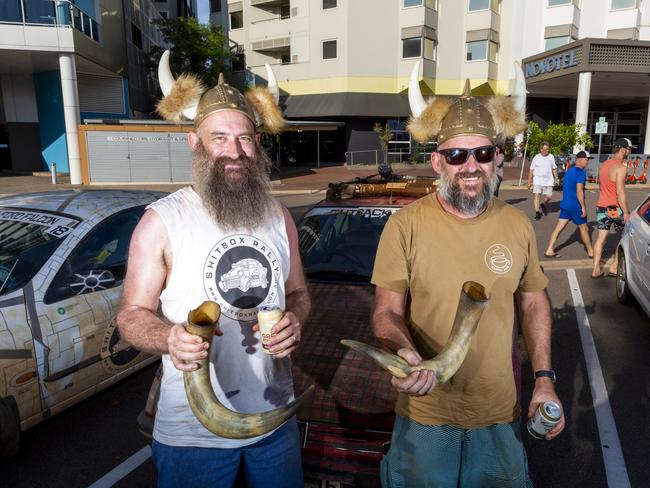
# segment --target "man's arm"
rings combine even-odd
[[[422,360],[414,345],[410,334],[404,321],[405,305],[405,295],[377,286],[374,311],[372,316],[374,333],[378,340],[393,352],[404,359],[411,365],[418,365]],[[423,370],[418,372],[414,372],[405,378],[401,379],[395,377],[391,378],[392,385],[399,391],[412,395],[419,396],[427,394],[435,388],[436,382],[435,372],[428,370]]]
[[[582,209],[581,216],[586,219],[587,213],[584,194],[584,184],[582,183],[576,183],[576,191],[577,199]]]
[[[282,319],[272,327],[272,337],[266,346],[274,357],[281,358],[287,356],[296,349],[301,339],[302,324],[309,316],[311,305],[309,294],[305,280],[300,256],[297,230],[294,222],[288,210],[283,207],[284,220],[290,248],[290,272],[285,284],[286,304],[286,309]],[[255,325],[253,329],[258,331],[259,327]]]
[[[627,204],[625,189],[625,181],[627,177],[627,168],[622,164],[620,165],[616,165],[614,169],[614,180],[616,185],[617,201],[619,206],[623,212],[623,219],[626,224],[629,218],[629,212]]]
[[[209,344],[197,336],[187,333],[182,325],[168,323],[156,315],[160,295],[168,274],[168,264],[171,256],[166,228],[157,213],[150,209],[145,214],[134,231],[130,245],[127,271],[121,305],[117,317],[117,323],[121,337],[138,349],[151,353],[160,354],[168,353],[177,369],[184,371],[192,371],[198,367],[193,361],[206,357]]]
[[[520,312],[522,329],[533,371],[552,369],[551,364],[551,308],[547,294],[545,290],[536,292],[517,292],[516,297]],[[549,400],[561,404],[550,378],[541,377],[535,379],[535,384],[528,412],[528,418],[532,417],[539,404]],[[546,439],[550,440],[555,437],[564,429],[565,419],[563,415],[559,423],[546,435]]]

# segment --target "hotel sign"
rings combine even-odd
[[[549,73],[576,66],[574,49],[571,50],[544,58],[540,60],[527,63],[526,62],[524,70],[526,78],[534,77],[543,74]]]

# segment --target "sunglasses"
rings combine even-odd
[[[452,165],[461,165],[466,162],[470,155],[472,155],[478,163],[486,164],[492,162],[494,158],[496,149],[494,145],[488,145],[470,149],[468,148],[458,148],[444,149],[437,152],[445,158],[447,164]]]

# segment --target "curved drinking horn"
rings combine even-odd
[[[422,112],[427,108],[427,104],[423,97],[421,92],[418,78],[419,74],[420,61],[417,61],[411,73],[408,91],[408,99],[413,118],[419,117]]]
[[[168,96],[170,92],[171,92],[176,81],[171,72],[169,62],[170,50],[165,50],[160,59],[158,69],[158,78],[160,86],[164,96]],[[198,104],[198,100],[197,100],[182,110],[183,116],[190,120],[195,120]]]
[[[380,366],[388,371],[395,377],[404,378],[414,371],[425,370],[435,371],[438,385],[447,382],[458,370],[466,357],[472,337],[477,327],[484,310],[490,301],[486,295],[484,287],[476,282],[468,281],[463,284],[460,299],[451,333],[445,346],[435,358],[423,361],[418,366],[411,366],[405,360],[398,356],[360,342],[349,340],[341,340],[341,343],[355,350],[366,354],[376,361]]]
[[[212,388],[209,372],[209,352],[208,357],[198,361],[199,367],[196,371],[183,373],[185,389],[189,404],[192,411],[202,425],[211,432],[224,438],[237,439],[246,439],[267,433],[279,426],[292,416],[297,411],[314,389],[313,384],[298,398],[283,407],[266,412],[249,414],[238,413],[227,408],[218,400]],[[214,302],[205,301],[197,308],[189,312],[186,328],[188,332],[199,336],[204,340],[211,344],[220,314],[220,306]]]

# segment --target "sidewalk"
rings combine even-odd
[[[377,173],[375,166],[351,166],[337,165],[318,168],[306,167],[288,167],[280,168],[279,175],[274,175],[272,179],[272,193],[276,195],[298,194],[324,192],[330,182],[343,181],[351,181],[358,177],[373,175]],[[56,185],[51,184],[51,175],[46,172],[36,173],[29,175],[0,172],[0,196],[21,193],[25,193],[69,188],[92,189],[142,189],[172,192],[188,184],[169,183],[165,184],[137,184],[127,183],[107,185],[71,185],[69,175],[58,175]],[[522,186],[518,186],[520,171],[519,167],[504,167],[504,179],[499,190],[526,189],[527,171],[523,173]],[[393,169],[394,173],[415,176],[434,176],[433,171],[430,166],[421,164],[414,165],[404,164],[394,164]],[[650,189],[650,184],[627,185],[628,188],[643,188]],[[586,189],[597,189],[597,184],[588,184]]]

